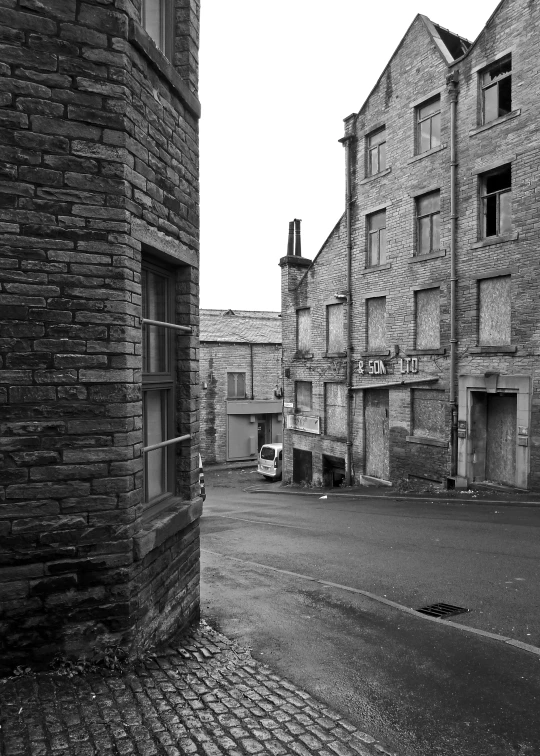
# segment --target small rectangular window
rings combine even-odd
[[[386,140],[386,130],[383,126],[383,128],[367,136],[367,175],[372,176],[377,174],[386,169],[387,165]]]
[[[387,339],[386,332],[386,297],[368,298],[366,302],[367,334],[367,345],[368,351],[373,351],[386,348],[386,343]]]
[[[338,437],[344,437],[346,433],[346,415],[347,411],[346,402],[346,388],[345,384],[335,383],[325,383],[325,431],[326,435]]]
[[[440,346],[440,288],[435,288],[417,291],[415,296],[416,302],[416,349],[438,349]]]
[[[297,310],[297,349],[298,353],[303,354],[311,353],[311,314],[309,308],[304,308]]]
[[[445,439],[447,435],[445,417],[445,405],[443,392],[430,389],[412,389],[411,393],[413,436],[429,437],[439,439]]]
[[[483,124],[488,123],[511,112],[512,108],[512,97],[511,86],[512,78],[511,73],[512,67],[511,60],[511,56],[508,56],[490,66],[480,74],[482,97],[482,108]]]
[[[229,399],[246,398],[245,381],[245,373],[236,372],[227,373],[227,396]]]
[[[417,240],[416,251],[417,255],[429,254],[439,250],[440,246],[440,191],[438,190],[421,196],[416,199],[417,227]]]
[[[295,381],[295,407],[297,411],[304,412],[309,412],[312,408],[312,383],[308,381]]]
[[[510,232],[512,227],[512,195],[511,166],[507,165],[494,171],[481,175],[480,180],[482,222],[481,237],[486,238],[502,235]]]
[[[173,0],[143,0],[142,5],[142,26],[154,42],[157,48],[170,60],[172,59],[174,35],[174,13]]]
[[[440,95],[424,103],[416,108],[417,121],[416,125],[417,141],[417,153],[420,154],[440,146],[440,134],[441,128],[440,115],[441,111],[440,102]]]
[[[333,354],[343,352],[345,348],[344,339],[343,304],[339,304],[328,305],[326,309],[327,311],[327,353]]]
[[[367,216],[368,236],[368,256],[367,267],[373,267],[386,263],[386,209]]]
[[[500,276],[492,278],[480,279],[479,284],[478,298],[479,304],[479,344],[492,346],[507,345],[511,344],[511,293],[510,286],[511,276]]]

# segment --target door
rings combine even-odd
[[[487,394],[487,403],[486,480],[512,485],[516,483],[516,443],[517,409],[517,394]]]
[[[256,447],[256,425],[250,421],[250,415],[227,415],[228,430],[227,441],[227,460],[244,459],[257,454],[258,450]]]
[[[486,481],[508,485],[516,485],[516,441],[517,419],[517,393],[501,394],[489,394],[482,392],[471,392],[471,432],[473,480]]]
[[[388,389],[365,390],[364,407],[365,449],[365,474],[371,476],[385,480],[389,479],[389,394]]]
[[[293,483],[312,485],[312,453],[309,451],[293,448]]]
[[[261,447],[266,443],[266,422],[263,420],[258,420],[257,424],[258,450],[260,451]]]

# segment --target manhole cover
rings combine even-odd
[[[416,610],[418,612],[430,616],[440,618],[446,618],[455,615],[468,612],[471,610],[457,606],[444,603],[438,603],[429,605]]]

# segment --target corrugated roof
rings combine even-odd
[[[282,343],[282,325],[281,314],[277,312],[255,311],[200,309],[200,342],[268,343]]]

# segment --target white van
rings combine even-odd
[[[258,459],[258,465],[257,472],[261,474],[268,479],[281,479],[282,475],[282,465],[283,447],[282,443],[273,443],[271,444],[266,444],[261,447]]]

